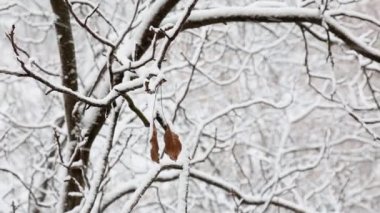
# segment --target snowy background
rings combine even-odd
[[[379,38],[380,26],[379,1],[371,0],[198,0],[103,0],[93,1],[71,0],[0,0],[0,212],[272,212],[380,212],[380,106],[379,101],[380,45]],[[66,38],[56,31],[63,14],[51,8],[55,4],[70,17],[62,25],[74,38],[64,44]],[[174,142],[181,142],[181,150],[174,146]],[[158,164],[151,153],[158,154]],[[69,70],[64,63],[72,63]]]

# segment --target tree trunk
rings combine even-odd
[[[70,15],[66,3],[62,0],[51,0],[51,5],[54,13],[56,14],[57,18],[55,22],[55,27],[57,35],[57,39],[61,62],[62,84],[74,91],[78,90],[76,61],[75,56],[75,49],[72,31],[70,23]],[[70,210],[76,206],[81,202],[81,197],[73,196],[69,196],[69,193],[74,192],[79,192],[78,182],[83,188],[84,184],[84,174],[80,168],[68,168],[67,173],[71,178],[65,185],[64,194],[62,195],[64,200],[63,204],[64,206],[64,211]],[[76,121],[72,114],[74,107],[76,103],[76,99],[72,96],[64,94],[65,119],[68,133],[69,147],[75,147],[78,142],[78,139],[76,131]],[[74,162],[81,159],[80,152],[78,152],[74,157]]]

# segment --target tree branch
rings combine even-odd
[[[342,12],[331,10],[326,11],[321,15],[319,9],[297,8],[266,8],[244,7],[229,7],[227,8],[222,8],[202,10],[193,11],[183,27],[183,29],[199,28],[200,27],[215,24],[231,22],[256,22],[281,23],[308,22],[322,26],[324,22],[327,24],[328,28],[333,34],[339,38],[348,46],[357,52],[375,61],[380,62],[380,51],[366,44],[358,39],[350,32],[332,17],[338,15],[353,14],[350,12],[342,13]],[[170,23],[173,24],[178,19],[178,15],[167,19],[163,21],[163,25]],[[354,13],[356,17],[363,19],[367,17],[363,15],[358,15],[361,13]],[[368,22],[378,24],[378,21],[371,19],[364,19]]]

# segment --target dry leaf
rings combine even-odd
[[[159,152],[158,154],[159,149],[157,137],[157,130],[154,124],[153,125],[153,130],[152,135],[150,140],[151,146],[150,155],[151,153],[151,159],[156,162],[159,163]]]
[[[181,143],[179,139],[178,135],[171,131],[169,127],[166,127],[164,136],[165,146],[164,152],[173,160],[177,160],[178,156],[180,153],[182,148]]]

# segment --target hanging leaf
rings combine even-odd
[[[181,151],[182,147],[181,143],[179,139],[178,135],[171,131],[169,127],[167,126],[165,129],[164,139],[165,143],[165,147],[164,152],[173,160],[177,160],[178,157]]]
[[[157,137],[157,130],[154,124],[153,125],[153,130],[152,135],[150,140],[151,146],[150,155],[151,153],[151,159],[155,162],[159,163],[159,149]]]

